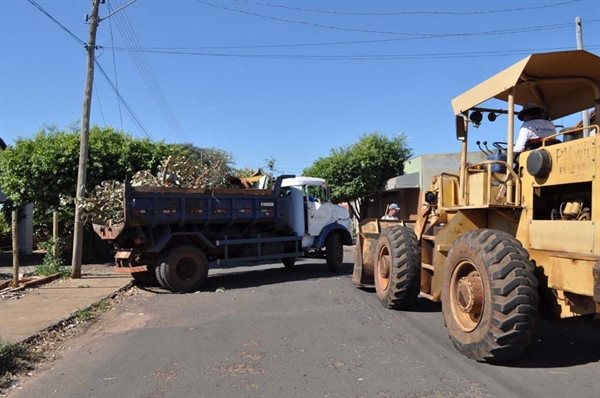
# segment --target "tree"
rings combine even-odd
[[[332,200],[338,202],[348,202],[353,216],[361,220],[366,211],[367,203],[365,198],[373,193],[380,192],[386,180],[395,176],[404,174],[404,162],[412,156],[412,149],[407,146],[407,138],[405,134],[400,134],[391,138],[379,132],[374,132],[367,134],[363,134],[357,143],[337,149],[332,149],[328,157],[320,158],[311,166],[303,171],[304,175],[325,178],[331,190]]]
[[[56,209],[60,209],[60,220],[62,225],[70,225],[74,218],[74,197],[76,190],[79,153],[79,131],[68,126],[63,132],[52,126],[45,126],[32,138],[16,138],[15,144],[0,153],[0,184],[6,196],[17,208],[31,202],[35,205],[34,225],[39,226],[51,218],[50,213]],[[209,153],[211,159],[225,156],[224,152],[214,149],[203,150],[190,144],[167,144],[163,142],[153,142],[148,139],[139,139],[114,128],[94,126],[90,131],[86,191],[90,192],[103,181],[110,180],[125,181],[138,171],[147,170],[156,175],[161,161],[171,154],[175,155],[183,153],[192,157],[202,153]]]

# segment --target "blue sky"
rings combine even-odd
[[[231,154],[237,167],[261,167],[267,159],[275,159],[277,171],[296,174],[332,149],[355,143],[361,134],[377,130],[391,137],[405,132],[415,155],[455,152],[460,148],[455,138],[451,99],[530,53],[576,48],[575,17],[582,17],[584,49],[600,54],[600,1],[514,1],[228,1],[204,0],[160,1],[140,0],[99,24],[97,60],[135,116],[130,115],[97,68],[91,118],[93,124],[112,125],[135,136],[223,149]],[[10,146],[18,136],[31,137],[46,123],[62,128],[81,118],[86,56],[82,45],[26,0],[0,0],[0,136]],[[87,42],[89,28],[83,16],[91,11],[91,1],[75,0],[50,1],[38,0],[38,4],[82,41]],[[475,131],[478,140],[505,141],[505,121]],[[107,0],[99,9],[102,18],[129,0]],[[138,45],[144,52],[126,50]]]

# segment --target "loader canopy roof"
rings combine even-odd
[[[594,92],[588,83],[581,79],[566,81],[567,78],[584,78],[591,79],[597,86],[600,82],[600,56],[581,50],[570,51],[534,54],[527,57],[504,70],[462,94],[452,100],[454,114],[458,115],[492,98],[508,102],[508,95],[511,88],[515,87],[514,94],[515,104],[523,105],[527,103],[538,103],[547,107],[547,116],[553,120],[590,108],[594,107]],[[566,79],[561,84],[558,79]]]

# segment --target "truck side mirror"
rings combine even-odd
[[[465,141],[467,138],[467,133],[466,122],[465,118],[461,115],[457,115],[459,116],[456,116],[456,136],[457,140],[461,141]]]

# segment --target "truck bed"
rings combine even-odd
[[[249,224],[253,223],[274,222],[279,218],[279,208],[278,204],[281,179],[278,179],[274,189],[200,189],[169,187],[135,187],[127,186],[124,193],[124,222],[116,225],[93,224],[94,230],[102,239],[111,240],[119,236],[124,229],[134,227],[152,227],[168,225],[172,226],[222,224]]]

